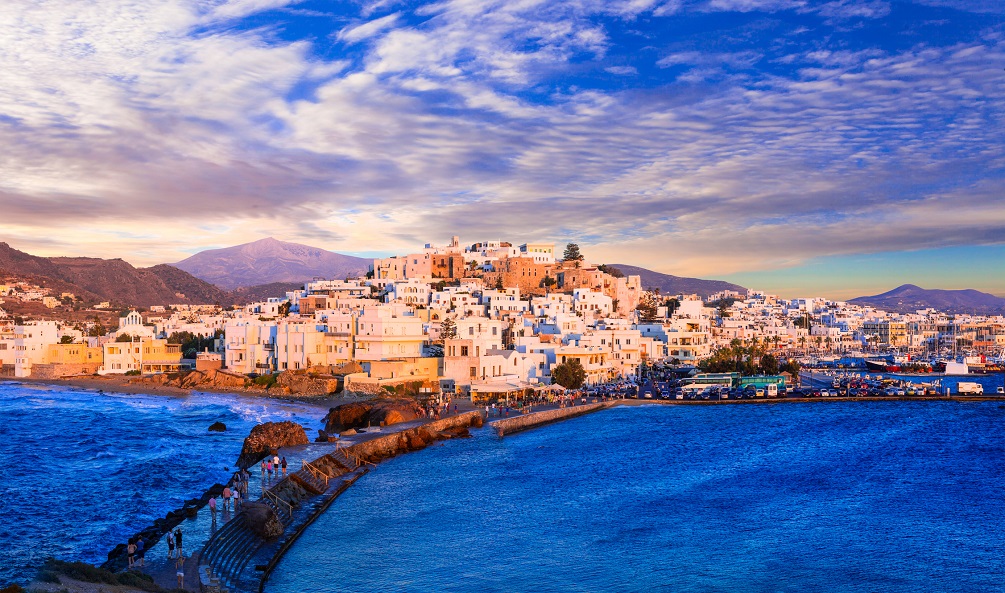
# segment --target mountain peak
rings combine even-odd
[[[306,282],[315,277],[340,278],[365,274],[369,268],[370,260],[331,252],[320,248],[300,244],[281,241],[271,236],[252,242],[226,248],[202,251],[174,265],[206,281],[228,289],[279,282],[290,283]]]

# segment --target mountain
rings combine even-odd
[[[331,279],[360,276],[367,272],[372,260],[334,253],[318,248],[266,238],[258,241],[227,248],[203,251],[173,265],[197,277],[227,289],[279,282],[290,283],[302,283],[316,277]]]
[[[148,268],[136,268],[121,259],[108,260],[83,257],[61,257],[47,258],[35,256],[14,249],[5,243],[0,243],[0,274],[32,281],[58,292],[72,292],[85,300],[98,301],[106,300],[117,305],[134,306],[166,305],[175,303],[210,304],[214,303],[229,304],[234,297],[228,293],[179,269],[164,264]]]
[[[885,293],[851,299],[849,303],[870,306],[892,312],[911,313],[921,309],[933,308],[946,313],[959,313],[984,314],[1005,313],[1005,298],[999,297],[972,289],[958,290],[924,289],[912,284],[905,284]]]
[[[639,267],[626,264],[609,264],[627,275],[640,275],[643,289],[658,288],[662,295],[691,294],[696,294],[703,297],[725,290],[731,290],[743,294],[747,294],[747,289],[741,286],[724,281],[699,279],[669,275]]]

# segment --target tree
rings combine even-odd
[[[768,375],[777,375],[779,371],[779,366],[777,358],[770,354],[764,354],[760,360],[760,369],[763,374]]]
[[[679,309],[681,304],[679,299],[675,297],[670,297],[672,298],[667,299],[666,304],[668,316],[672,317],[675,313]]]
[[[280,316],[284,317],[288,317],[290,313],[292,305],[290,301],[286,301],[278,307],[278,312]]]
[[[60,344],[72,344],[74,340],[72,336],[68,335],[65,335],[60,338]]]
[[[624,273],[616,267],[606,264],[602,264],[598,266],[598,270],[607,274],[615,278],[620,278],[624,277]]]
[[[107,330],[97,315],[94,315],[94,323],[88,332],[88,336],[93,337],[99,337],[104,336],[107,332]]]
[[[658,318],[658,290],[647,290],[640,295],[639,302],[636,308],[639,314],[640,320],[647,323],[656,321]]]
[[[132,337],[131,335],[127,333],[123,333],[118,336],[115,341],[118,342],[130,342],[132,341]]]
[[[550,288],[554,286],[558,282],[554,278],[547,274],[542,281],[543,286],[546,288],[546,293],[550,293]]]
[[[564,261],[578,262],[582,261],[584,258],[577,243],[568,243],[564,251],[563,256]]]
[[[503,281],[501,273],[500,275],[497,279],[495,285],[495,289],[498,290],[503,290],[504,286]]]
[[[586,372],[582,365],[578,359],[573,358],[556,366],[552,371],[552,381],[568,389],[577,389],[582,386],[586,378]]]
[[[440,340],[452,339],[457,337],[456,323],[453,318],[449,317],[446,317],[441,324],[440,329]]]

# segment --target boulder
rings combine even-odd
[[[225,424],[221,422],[217,421],[210,425],[208,429],[209,431],[218,432],[225,432],[227,428]]]
[[[315,442],[328,442],[329,438],[329,435],[323,430],[319,429],[317,439],[316,437]]]
[[[340,432],[339,435],[341,437],[353,436],[357,434],[358,434],[356,430],[350,428],[350,429]]]
[[[484,418],[480,414],[473,416],[471,423],[471,427],[477,428],[481,428],[484,424]]]
[[[275,512],[271,507],[264,503],[252,502],[246,502],[242,506],[246,522],[249,528],[256,534],[265,539],[274,539],[283,534],[283,526]]]
[[[356,429],[371,426],[390,425],[414,420],[422,417],[424,411],[415,401],[406,399],[388,399],[384,398],[344,404],[331,408],[324,419],[326,432],[330,434],[341,433],[349,429]]]
[[[285,421],[281,422],[269,422],[255,426],[244,442],[241,453],[237,461],[239,467],[246,468],[251,466],[259,461],[271,452],[283,447],[308,444],[309,440],[303,427],[293,421]]]

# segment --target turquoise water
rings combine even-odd
[[[998,402],[822,402],[749,406],[655,406],[614,409],[498,440],[483,430],[473,439],[452,441],[385,462],[351,488],[294,545],[265,588],[268,593],[356,591],[475,592],[512,591],[573,592],[615,591],[736,592],[985,592],[1005,589],[1003,487],[1005,448],[1002,438],[1005,410]]]
[[[198,393],[183,397],[129,395],[0,382],[0,457],[6,465],[0,484],[4,521],[0,522],[0,547],[4,552],[4,562],[0,562],[0,585],[29,580],[47,556],[102,564],[111,549],[189,499],[199,497],[211,484],[224,482],[230,475],[244,439],[255,424],[263,421],[292,419],[311,427],[320,427],[320,413],[307,407],[256,398]],[[229,427],[226,433],[209,433],[207,427],[218,419]]]

